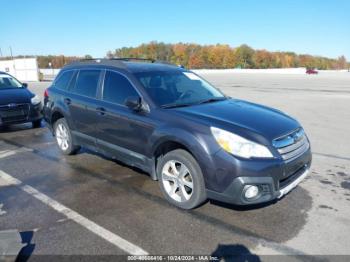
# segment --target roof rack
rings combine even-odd
[[[99,61],[97,60],[104,61],[108,60],[121,61],[146,61],[144,62],[148,61],[152,63],[160,63],[164,64],[173,65],[175,66],[176,65],[167,61],[154,59],[150,58],[143,58],[127,57],[123,57],[121,58],[85,58],[77,60],[78,61]]]
[[[93,61],[97,63],[105,64],[109,64],[113,63],[114,67],[115,66],[117,62],[117,65],[124,68],[127,66],[122,62],[136,61],[140,61],[154,63],[166,64],[167,65],[176,66],[177,68],[177,65],[171,63],[166,61],[158,60],[150,58],[140,58],[128,57],[124,57],[122,58],[85,58],[73,61],[71,63],[67,64],[67,66],[71,65],[75,65],[81,63],[83,64],[85,62]]]
[[[149,61],[153,62],[157,60],[149,58],[139,58],[127,57],[123,58],[125,57],[121,58],[83,58],[75,60],[76,61],[86,61],[103,60],[110,60],[125,61],[129,61],[133,60],[140,61]]]
[[[82,59],[78,59],[71,62],[65,65],[65,67],[67,67],[79,65],[85,65],[90,62],[93,63],[117,66],[121,68],[126,68],[126,65],[121,61],[116,61],[111,59],[105,58],[86,58]]]
[[[151,63],[155,63],[156,61],[155,59],[149,58],[136,58],[130,57],[126,57],[124,58],[109,58],[112,60],[128,61],[133,61],[131,60],[138,61],[150,61]]]

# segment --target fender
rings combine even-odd
[[[149,155],[154,156],[156,151],[160,145],[166,142],[175,142],[180,144],[187,148],[187,149],[194,157],[197,161],[204,175],[205,181],[210,175],[211,171],[214,166],[212,156],[220,149],[215,146],[209,146],[210,141],[204,139],[204,137],[196,136],[189,132],[183,129],[171,127],[172,128],[165,127],[155,131],[149,141],[150,149]]]
[[[66,120],[70,129],[73,130],[75,130],[75,127],[73,122],[71,119],[67,105],[60,100],[58,100],[57,103],[52,105],[50,117],[50,125],[52,125],[52,117],[54,113],[59,112]]]

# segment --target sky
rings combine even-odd
[[[108,51],[125,46],[134,46],[152,41],[171,43],[184,42],[203,44],[228,44],[235,47],[245,43],[256,49],[266,49],[270,51],[293,51],[300,54],[307,53],[335,58],[344,54],[350,61],[350,0],[218,0],[72,0],[0,0],[0,46],[3,57],[10,54],[9,47],[12,47],[13,55],[84,55],[89,54],[95,57],[104,57]]]

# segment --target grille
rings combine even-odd
[[[277,149],[281,156],[283,160],[289,160],[297,157],[301,155],[306,151],[308,150],[310,145],[309,144],[308,140],[303,130],[304,129],[299,129],[287,135],[280,138],[274,140],[273,143],[274,147],[277,148]]]
[[[0,117],[3,123],[9,123],[19,121],[23,121],[27,119],[28,118],[29,108],[29,104],[11,104],[9,105],[0,105]]]

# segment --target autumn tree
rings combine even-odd
[[[257,50],[254,55],[254,63],[257,68],[270,68],[275,67],[274,58],[273,54],[265,50]]]
[[[193,43],[184,43],[168,44],[161,42],[152,41],[152,42],[140,45],[136,47],[125,47],[117,49],[113,52],[109,51],[106,57],[129,57],[150,58],[168,61],[172,63],[185,66],[189,68],[254,68],[279,68],[302,67],[324,69],[337,69],[346,68],[348,65],[344,56],[338,58],[337,60],[323,57],[307,55],[298,55],[292,52],[270,52],[266,50],[255,50],[247,45],[242,45],[236,48],[221,44],[211,45],[200,45]]]
[[[345,69],[349,66],[347,66],[347,62],[345,56],[342,56],[338,57],[338,58],[335,65],[336,69]]]

